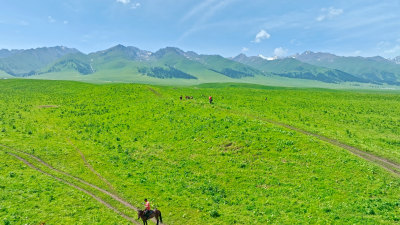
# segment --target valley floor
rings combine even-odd
[[[249,224],[354,223],[358,224],[395,223],[399,220],[399,206],[400,182],[398,175],[400,132],[400,95],[396,92],[342,91],[318,89],[301,89],[232,84],[212,84],[193,87],[166,87],[130,84],[117,84],[99,85],[62,81],[0,80],[0,218],[7,224],[38,224],[42,222],[49,224],[128,224],[137,218],[136,208],[143,208],[143,198],[148,198],[153,205],[162,211],[164,224]],[[210,95],[214,97],[214,104],[207,103]],[[194,96],[189,101],[184,96]]]

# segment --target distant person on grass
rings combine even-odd
[[[209,96],[209,103],[212,104],[213,100],[212,96]]]

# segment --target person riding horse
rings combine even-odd
[[[146,199],[144,199],[145,203],[145,207],[144,214],[147,218],[148,219],[151,209],[150,206],[150,202]]]
[[[144,225],[146,225],[148,224],[147,221],[152,218],[155,217],[157,224],[158,225],[160,220],[161,224],[162,222],[162,217],[161,212],[157,209],[151,210],[150,206],[150,202],[146,199],[144,199],[145,203],[145,210],[138,210],[138,219],[142,219]]]

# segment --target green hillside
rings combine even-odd
[[[82,53],[77,53],[73,54],[69,54],[61,58],[56,62],[43,69],[38,74],[50,73],[65,72],[77,72],[83,75],[87,75],[95,72],[91,64],[91,61],[88,56]]]
[[[391,84],[398,85],[400,84],[400,65],[392,61],[385,59],[381,57],[371,57],[367,58],[359,57],[342,57],[327,53],[322,53],[307,52],[296,56],[296,59],[314,65],[321,66],[329,68],[336,69],[346,72],[364,79],[370,80],[374,82]]]
[[[248,57],[242,54],[234,58],[234,60],[240,62],[258,69],[265,72],[274,73],[275,75],[292,78],[305,79],[312,80],[316,80],[329,83],[352,82],[358,82],[367,83],[368,80],[359,78],[347,73],[338,70],[315,66],[313,65],[301,62],[293,58],[287,58],[271,60],[266,60],[260,57]]]
[[[283,86],[306,86],[325,87],[335,83],[341,86],[355,85],[364,87],[382,85],[386,87],[390,85],[399,85],[398,80],[400,73],[400,65],[391,60],[376,57],[372,58],[352,57],[339,57],[331,54],[307,52],[294,58],[285,58],[273,60],[266,60],[260,57],[248,57],[242,54],[234,58],[227,58],[217,55],[203,55],[173,47],[168,47],[152,52],[129,46],[117,45],[108,49],[87,54],[83,54],[77,50],[63,47],[40,48],[25,50],[0,50],[0,70],[9,75],[16,77],[27,77],[33,79],[57,79],[93,82],[127,82],[174,85],[194,85],[202,83],[225,82],[252,83]]]
[[[78,53],[77,49],[73,49],[57,46],[59,47],[43,48],[32,49],[26,50],[18,51],[0,59],[0,69],[11,75],[16,76],[28,76],[32,75],[37,74],[39,70],[48,65],[52,63],[62,57],[68,54],[74,53]]]
[[[245,77],[249,77],[262,76],[269,75],[266,73],[264,73],[258,70],[241,63],[238,63],[232,60],[230,60],[218,55],[198,55],[195,59],[202,63],[204,65],[209,68],[213,71],[227,76],[233,78],[239,79]]]
[[[118,214],[123,213],[130,219],[137,219],[137,212],[99,190],[105,190],[114,193],[135,207],[143,208],[143,198],[148,198],[153,206],[162,211],[164,224],[392,224],[399,220],[400,179],[375,163],[358,157],[347,150],[310,135],[282,126],[278,122],[331,138],[398,163],[400,159],[397,149],[400,142],[398,92],[366,92],[284,88],[234,84],[210,84],[193,87],[154,86],[134,84],[117,84],[99,85],[61,81],[17,80],[0,80],[0,200],[0,218],[7,224],[41,224],[127,224],[131,222]],[[62,180],[57,180],[30,167],[14,156],[20,157],[44,172]],[[113,206],[113,211],[82,190],[89,192]],[[65,174],[66,173],[97,186],[98,190]],[[194,96],[193,100],[178,100],[181,95]],[[51,167],[36,160],[25,153],[38,157]],[[214,104],[208,104],[208,95],[214,96]],[[81,190],[68,185],[63,180],[75,185]]]

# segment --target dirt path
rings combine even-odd
[[[279,122],[268,119],[264,119],[260,119],[263,120],[273,124],[293,130],[304,134],[318,138],[318,139],[349,151],[355,155],[364,159],[375,163],[380,165],[380,166],[397,175],[400,176],[400,164],[397,163],[389,160],[385,158],[374,155],[374,154],[363,151],[355,147],[346,144],[334,139],[307,131],[301,129],[296,127]]]
[[[9,152],[5,152],[8,154],[21,161],[28,166],[37,171],[43,174],[53,178],[67,185],[85,193],[93,198],[105,206],[126,219],[131,222],[135,224],[141,225],[142,224],[138,222],[133,218],[128,216],[111,205],[95,195],[91,192],[78,186],[63,179],[46,172],[36,167],[32,164],[27,161],[23,158],[19,156]]]
[[[275,125],[289,129],[306,135],[315,137],[320,140],[329,143],[333,145],[347,150],[353,154],[368,161],[372,162],[380,166],[395,175],[400,177],[400,164],[392,161],[388,159],[363,151],[357,148],[341,142],[332,138],[310,132],[290,125],[280,122],[265,118],[255,115],[247,113],[244,113],[240,111],[231,110],[227,110],[227,109],[219,106],[215,106],[224,111],[235,115],[242,116],[246,116],[253,119],[258,120],[264,121]]]
[[[240,112],[234,112],[234,114],[243,116],[247,116],[254,119],[263,121],[282,127],[301,133],[306,135],[315,137],[322,141],[329,143],[333,145],[347,150],[353,154],[368,161],[375,163],[392,173],[400,177],[400,164],[392,161],[388,159],[363,151],[357,148],[328,137],[310,132],[290,125],[280,122],[265,118],[260,117],[254,115],[244,114]]]
[[[150,87],[148,87],[149,90],[153,92],[153,93],[159,97],[163,96],[157,91]]]
[[[55,168],[42,160],[39,158],[33,155],[20,150],[12,148],[8,146],[1,144],[0,143],[0,147],[1,147],[20,153],[25,155],[37,161],[38,162],[51,170],[64,175],[73,179],[81,183],[97,190],[117,201],[127,207],[135,211],[140,210],[136,207],[135,207],[118,195],[110,192],[99,187],[84,180],[74,176],[68,173]],[[5,152],[21,160],[26,164],[25,162],[29,163],[28,166],[36,168],[36,167],[31,164],[21,157],[9,152]],[[37,168],[39,172],[44,172],[45,174],[57,179],[58,181],[62,180],[69,183],[68,181],[63,180],[63,179],[47,173]],[[97,198],[104,202],[103,200],[92,193],[88,191],[73,184],[71,185],[77,186],[79,190],[83,189],[85,193],[89,192],[91,196],[93,195]],[[156,221],[153,217],[152,221],[156,223]],[[119,214],[125,218],[122,214],[118,213]],[[162,225],[165,223],[159,223]],[[137,223],[136,221],[133,223]]]
[[[106,183],[109,188],[114,192],[115,192],[115,189],[110,182],[94,169],[87,161],[85,155],[70,141],[72,140],[67,139],[67,143],[68,141],[70,145],[73,146],[80,155],[82,159],[84,162],[85,166],[101,180],[105,183]]]

